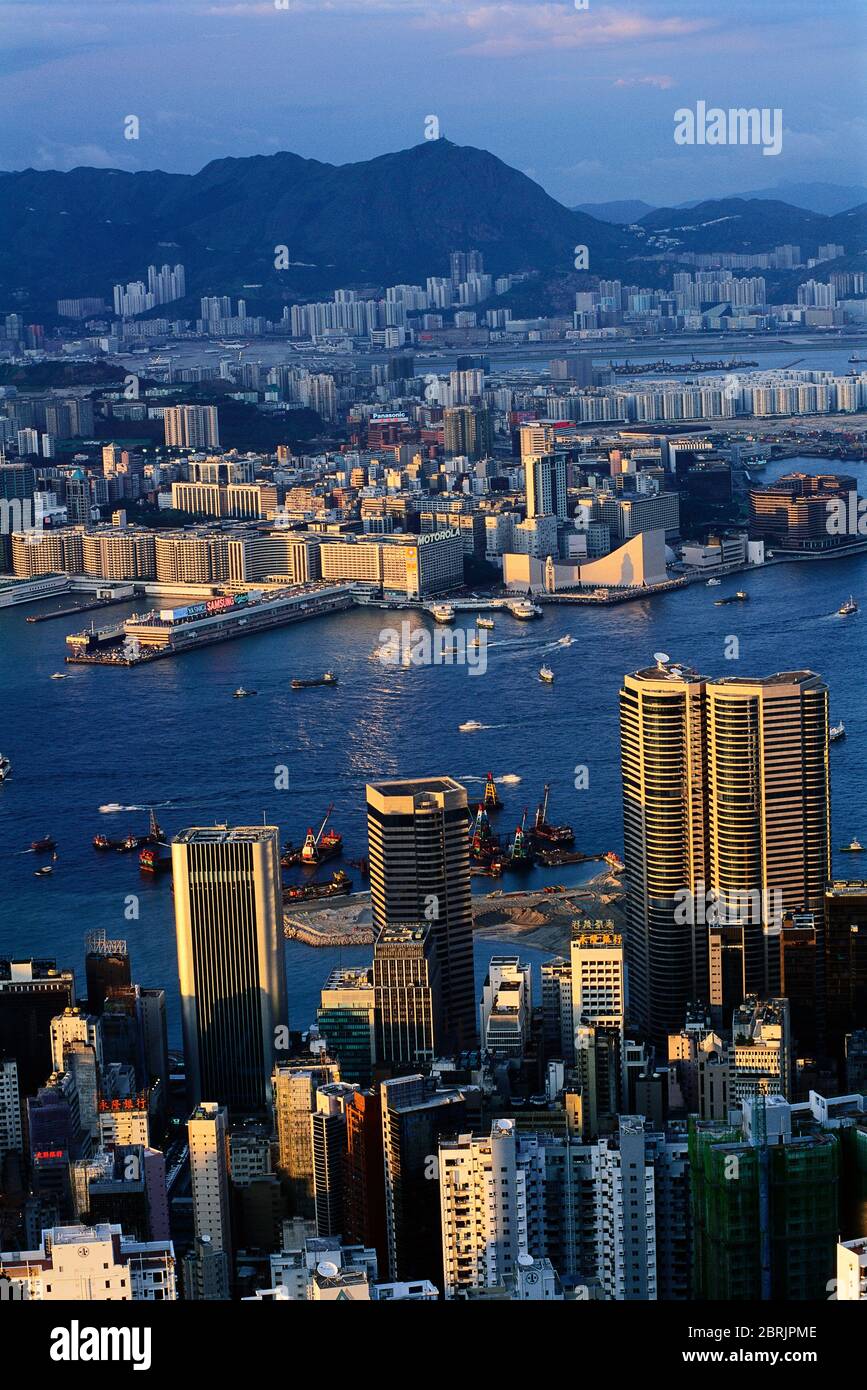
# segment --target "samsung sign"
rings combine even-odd
[[[459,530],[444,530],[436,532],[418,535],[418,544],[422,545],[455,538],[461,539],[461,534]]]

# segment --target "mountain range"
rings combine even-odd
[[[829,215],[845,211],[867,202],[867,186],[850,186],[821,182],[779,183],[774,187],[748,191],[736,195],[739,199],[781,201],[807,211]],[[642,200],[634,199],[580,204],[575,209],[602,220],[622,224],[636,223],[658,208]],[[707,200],[694,199],[675,205],[679,208],[692,208]]]
[[[642,216],[639,229],[614,224],[562,206],[531,179],[488,152],[441,139],[358,163],[335,166],[288,153],[216,160],[194,175],[87,168],[0,173],[0,311],[22,307],[48,315],[60,296],[102,295],[109,301],[113,282],[144,279],[148,263],[185,263],[189,304],[173,312],[189,317],[199,294],[243,294],[250,305],[272,305],[322,294],[341,286],[379,287],[447,274],[450,250],[477,248],[492,273],[535,271],[539,307],[564,305],[581,282],[574,269],[575,247],[588,246],[591,275],[620,276],[630,282],[653,283],[663,268],[647,258],[662,249],[674,261],[678,250],[758,250],[791,240],[811,254],[821,242],[841,241],[851,254],[867,246],[867,206],[826,217],[776,201],[725,199],[688,209],[655,209]],[[285,247],[289,269],[274,269],[279,247]]]

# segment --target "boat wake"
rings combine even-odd
[[[505,725],[499,724],[495,725],[485,724],[475,720],[470,720],[458,725],[459,732],[471,732],[495,729],[506,727]]]
[[[494,783],[502,785],[512,785],[522,782],[522,777],[516,774],[505,774],[493,778]],[[459,777],[459,781],[463,783],[486,783],[487,778],[475,775],[467,775]]]
[[[143,805],[138,804],[128,805],[117,803],[106,803],[98,808],[100,813],[105,814],[116,814],[128,812],[148,811],[152,808],[167,807],[173,804],[171,801],[165,801],[161,803],[151,803]]]

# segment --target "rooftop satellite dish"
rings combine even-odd
[[[334,1278],[338,1276],[339,1270],[337,1264],[329,1261],[320,1261],[317,1266],[317,1272],[323,1278]]]
[[[667,653],[659,651],[659,652],[654,653],[654,658],[660,668],[664,666],[669,662],[670,658]]]
[[[527,1268],[532,1267],[535,1262],[533,1257],[527,1253],[522,1252],[518,1256],[517,1262],[521,1266]]]

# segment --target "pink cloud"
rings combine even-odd
[[[459,34],[463,32],[470,41],[462,46],[461,52],[478,56],[511,57],[551,49],[566,50],[676,40],[714,28],[714,21],[700,19],[656,18],[647,15],[607,9],[603,12],[577,11],[561,4],[545,3],[526,6],[511,0],[502,3],[482,4],[464,11],[429,14],[417,21],[417,26],[429,29],[449,29]]]

